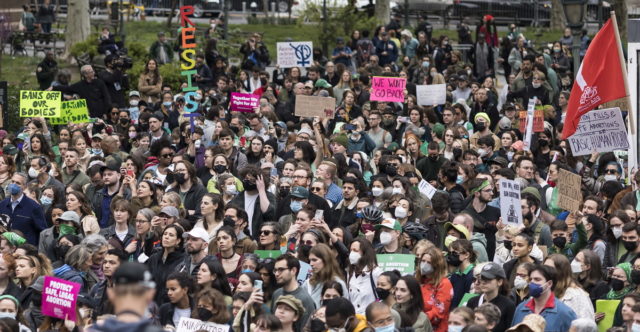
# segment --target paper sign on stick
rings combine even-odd
[[[620,109],[616,108],[593,110],[583,115],[580,120],[575,133],[569,137],[569,141],[573,156],[587,155],[596,152],[609,152],[615,150],[629,150],[629,143],[625,126]]]
[[[229,106],[231,111],[250,112],[254,112],[255,108],[259,107],[259,95],[232,92]]]
[[[500,206],[502,222],[506,225],[511,225],[518,226],[523,224],[521,207],[520,202],[520,197],[521,189],[519,183],[515,181],[502,178],[499,182],[500,192]]]
[[[91,122],[88,111],[86,99],[79,99],[77,100],[63,101],[61,104],[61,117],[57,118],[50,118],[49,121],[51,125],[67,125],[69,122],[74,123],[86,123]]]
[[[416,86],[417,104],[423,106],[429,106],[445,104],[446,100],[446,84],[437,84],[435,85],[420,85]]]
[[[530,151],[533,131],[534,113],[535,109],[536,97],[530,99],[528,105],[526,121],[526,126],[524,142],[524,151]]]
[[[210,332],[228,332],[230,327],[229,325],[223,324],[218,324],[211,322],[206,322],[196,319],[184,317],[181,317],[178,324],[176,328],[176,332],[193,332],[203,330]]]
[[[72,321],[76,321],[76,302],[81,286],[79,283],[71,282],[58,278],[45,275],[42,293],[41,306],[42,314],[52,317],[62,319],[67,319]]]
[[[397,270],[403,275],[413,275],[415,272],[415,256],[407,254],[380,254],[376,255],[379,267],[384,271],[388,271]]]
[[[20,93],[20,106],[19,117],[35,117],[56,118],[60,117],[61,107],[61,101],[62,95],[60,91],[32,91],[22,90]]]
[[[402,103],[404,102],[404,91],[406,84],[406,79],[402,78],[394,77],[373,77],[370,99],[372,101],[399,102]]]
[[[304,67],[308,67],[312,66],[313,46],[312,42],[282,42],[277,44],[277,63],[280,68]]]
[[[419,191],[430,199],[432,199],[432,198],[437,191],[437,189],[430,184],[430,183],[423,179],[419,182],[418,187]]]
[[[581,184],[581,176],[565,170],[559,169],[557,189],[558,187],[558,206],[563,209],[567,210],[570,212],[574,212],[579,210],[582,199]]]
[[[296,96],[295,111],[295,115],[303,117],[317,117],[333,119],[335,115],[336,103],[336,99],[332,97],[308,96],[299,95]]]

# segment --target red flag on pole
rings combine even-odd
[[[582,115],[604,103],[627,96],[624,73],[615,34],[616,28],[610,18],[592,41],[588,49],[576,76],[570,95],[563,131],[563,139],[566,139],[575,133]]]

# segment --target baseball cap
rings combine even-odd
[[[92,135],[92,139],[97,139],[102,140],[103,138],[102,134],[98,133],[96,133]]]
[[[197,238],[202,240],[206,242],[207,244],[210,241],[208,232],[203,228],[201,227],[194,227],[191,231],[183,233],[183,238],[187,239],[189,237]]]
[[[310,81],[305,82],[304,87],[306,88],[308,87],[313,89],[314,83],[313,85],[313,81],[309,80]]]
[[[77,213],[73,211],[66,211],[56,220],[69,221],[70,221],[77,225],[81,224],[80,223],[80,219]]]
[[[162,214],[164,214],[170,217],[174,217],[175,218],[179,217],[179,213],[178,209],[173,206],[166,206],[160,211],[159,215]]]
[[[465,239],[469,240],[471,238],[469,232],[469,231],[464,225],[458,224],[453,224],[450,222],[448,222],[444,224],[445,233],[449,231],[452,227],[454,229],[463,235]]]
[[[398,231],[402,231],[402,227],[398,221],[394,219],[390,218],[387,218],[382,220],[379,224],[375,225],[375,229],[379,229],[382,227]]]
[[[140,97],[140,93],[138,91],[134,90],[129,92],[129,97],[135,96]]]
[[[155,282],[153,282],[153,278],[146,265],[136,262],[126,262],[122,263],[114,273],[112,277],[113,284],[116,286],[125,285],[139,284],[147,288],[155,288]]]
[[[489,160],[488,163],[491,164],[493,163],[494,164],[500,165],[501,167],[505,168],[508,166],[508,162],[506,158],[500,156],[496,156],[495,158]]]
[[[299,186],[294,186],[296,187],[293,187],[291,192],[291,196],[299,198],[306,199],[309,197],[309,192],[307,188]]]
[[[16,138],[17,139],[25,141],[28,141],[30,137],[29,134],[22,132],[24,133],[20,133]]]
[[[332,87],[333,86],[326,81],[327,80],[322,79],[318,79],[315,84],[315,87],[321,88],[325,88],[328,89]]]
[[[481,274],[480,272],[481,277],[488,279],[498,279],[496,278],[506,279],[506,275],[503,268],[498,264],[493,262],[488,263],[482,267]]]
[[[18,150],[15,145],[11,144],[9,144],[3,147],[3,154],[12,155],[16,155],[18,152]]]
[[[106,161],[105,166],[100,167],[100,173],[101,173],[108,169],[114,171],[119,172],[121,167],[121,163],[117,160],[113,158],[110,158]]]
[[[276,306],[279,304],[284,304],[288,306],[295,311],[298,316],[300,316],[304,314],[305,310],[300,300],[291,295],[284,295],[279,297],[276,301]]]

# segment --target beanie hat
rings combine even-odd
[[[483,118],[486,120],[487,124],[487,126],[489,126],[491,125],[491,121],[487,113],[483,112],[479,112],[481,113],[477,113],[474,118],[474,122],[477,122],[478,118]]]
[[[441,137],[444,132],[445,128],[443,124],[441,123],[437,123],[433,126],[432,130],[437,136]]]
[[[337,134],[331,141],[333,144],[334,142],[343,146],[346,148],[348,145],[348,138],[346,134]]]

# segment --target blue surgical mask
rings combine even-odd
[[[531,282],[530,284],[529,282],[529,295],[533,297],[533,298],[537,298],[541,296],[544,291],[544,287],[535,283]]]
[[[40,201],[42,204],[43,205],[51,205],[52,203],[52,199],[50,197],[46,196],[42,196],[40,199]]]
[[[163,102],[163,105],[166,107],[170,107],[172,104],[172,102],[170,101],[165,101],[167,102]]]
[[[22,190],[22,188],[18,185],[14,183],[10,183],[8,186],[8,189],[11,195],[19,195]]]
[[[290,204],[290,207],[293,212],[296,213],[301,210],[303,206],[302,201],[292,200]]]
[[[462,331],[464,327],[462,326],[458,326],[448,325],[448,329],[447,332],[462,332]]]
[[[240,273],[246,273],[255,272],[250,269],[244,269],[240,271],[242,272]]]
[[[395,329],[395,325],[394,323],[388,324],[390,325],[375,328],[375,332],[393,332]]]
[[[424,68],[428,68],[430,66],[430,62],[428,61],[424,61],[423,60],[422,65]]]
[[[461,175],[457,175],[456,182],[456,184],[462,184],[464,181],[464,177]]]

